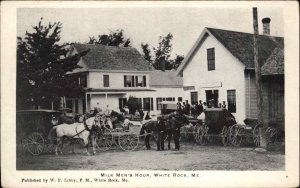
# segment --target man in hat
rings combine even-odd
[[[157,151],[164,150],[164,138],[165,128],[165,124],[163,120],[162,121],[162,117],[159,116],[157,119],[158,119],[156,127],[157,137]]]

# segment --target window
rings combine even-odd
[[[214,48],[211,48],[207,49],[207,57],[208,67],[208,71],[215,70],[215,50]]]
[[[198,101],[198,92],[191,92],[191,103],[194,103]]]
[[[125,75],[124,78],[124,87],[134,87],[134,76],[129,75]]]
[[[127,98],[119,98],[119,109],[123,109],[127,104]]]
[[[148,111],[153,110],[153,98],[143,98],[143,109],[144,111]]]
[[[66,108],[74,109],[73,108],[73,101],[71,100],[66,100]]]
[[[103,75],[103,86],[105,87],[109,87],[109,75]]]
[[[146,87],[146,76],[135,76],[136,85],[134,86],[139,87]]]
[[[182,97],[178,97],[178,102],[182,102]]]
[[[86,75],[82,75],[80,76],[79,77],[79,85],[83,87],[87,87],[87,76]]]
[[[157,106],[157,110],[161,110],[162,106],[161,101],[162,103],[162,98],[156,98]]]
[[[207,107],[210,108],[214,107],[218,107],[219,96],[218,92],[219,94],[218,90],[207,90],[205,91],[206,93],[206,99]]]
[[[173,98],[172,97],[168,97],[167,96],[166,101],[173,101]]]
[[[227,90],[227,99],[228,107],[228,111],[232,113],[236,113],[236,90]]]
[[[75,103],[75,113],[78,113],[78,100],[76,98]]]
[[[124,87],[146,87],[146,76],[142,75],[137,76],[131,75],[125,75],[124,78]]]

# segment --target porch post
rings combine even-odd
[[[86,112],[88,112],[88,108],[86,107],[88,107],[87,100],[87,93],[85,93],[85,100]]]
[[[105,100],[106,106],[108,105],[107,98],[108,100],[108,96],[106,92],[105,94]]]

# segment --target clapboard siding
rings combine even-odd
[[[255,82],[255,75],[254,71],[246,71],[245,74],[245,87],[246,93],[245,91],[246,101],[246,118],[256,119],[257,117],[257,96]]]

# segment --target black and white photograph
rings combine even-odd
[[[11,137],[3,136],[5,131],[2,126],[1,137],[2,146],[7,142],[14,146],[10,148],[13,170],[18,174],[16,182],[20,186],[99,186],[174,186],[174,182],[194,182],[183,186],[199,186],[205,177],[205,172],[252,173],[250,179],[261,172],[273,174],[286,179],[280,183],[289,187],[300,183],[295,174],[287,173],[291,168],[290,161],[299,166],[299,149],[290,149],[298,144],[299,135],[294,138],[290,132],[299,132],[298,112],[299,108],[298,82],[289,82],[300,77],[289,73],[299,68],[299,56],[287,51],[291,49],[292,34],[299,32],[287,17],[287,7],[291,8],[292,2],[285,7],[280,2],[266,5],[254,4],[235,6],[215,5],[202,6],[201,2],[176,2],[172,4],[146,3],[146,5],[127,2],[120,4],[99,3],[94,6],[68,2],[64,5],[33,2],[33,6],[14,6],[15,31],[11,33],[12,42],[6,47],[15,54],[14,61],[7,62],[2,60],[1,67],[11,66],[15,72],[2,74],[2,91],[9,86],[10,94],[2,94],[1,107],[2,120],[13,116]],[[257,184],[248,182],[232,182],[222,185],[251,186],[275,186],[269,176],[265,182],[261,176]],[[56,172],[73,172],[77,175],[65,174],[62,179],[57,175],[40,177],[45,171]],[[155,184],[132,183],[149,179]],[[292,98],[291,91],[288,87],[297,88]],[[158,184],[160,180],[169,181],[177,181]],[[290,150],[295,150],[296,155],[290,156]],[[5,50],[6,43],[2,41],[1,48]],[[300,17],[296,12],[294,23]],[[213,181],[212,186],[222,186]],[[12,97],[4,102],[3,97]],[[93,175],[84,174],[93,170]],[[6,154],[1,161],[8,159]],[[3,109],[5,102],[9,106]],[[34,172],[32,176],[25,172]],[[5,111],[12,115],[5,116]],[[1,39],[6,38],[2,32]]]

